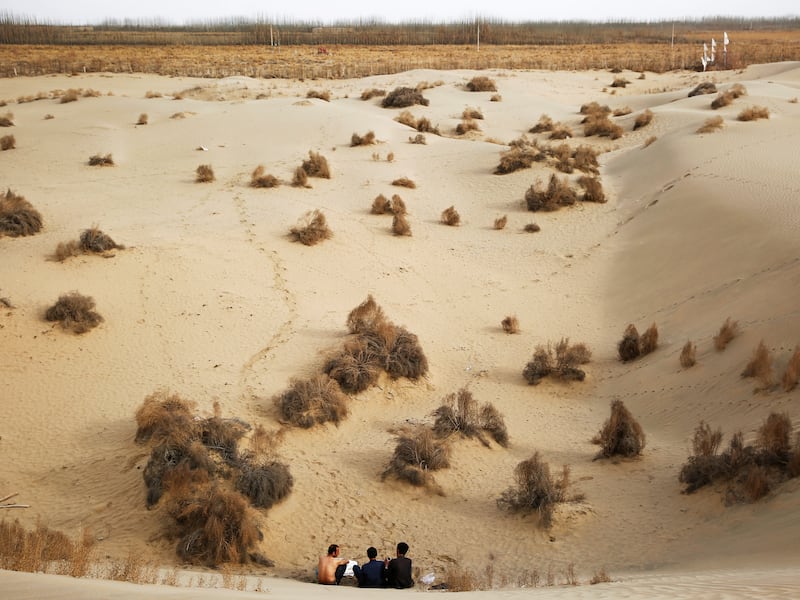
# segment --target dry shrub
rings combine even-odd
[[[380,372],[383,356],[366,338],[357,338],[348,341],[340,352],[326,362],[323,368],[323,372],[336,381],[344,392],[354,394],[360,393],[376,383]]]
[[[772,384],[772,376],[773,374],[771,353],[762,340],[761,340],[754,351],[752,356],[742,372],[740,377],[747,378],[754,378],[758,380],[763,389],[768,389]]]
[[[529,133],[540,133],[552,131],[554,126],[554,122],[550,116],[546,114],[542,114],[539,119],[536,125],[533,126],[529,131]]]
[[[24,197],[16,194],[9,189],[0,198],[0,238],[4,235],[15,237],[33,235],[41,230],[43,223],[41,215]]]
[[[610,108],[606,105],[601,105],[595,101],[590,102],[582,105],[579,110],[580,114],[587,115],[586,116],[599,114],[600,115],[607,115],[612,112]],[[587,121],[585,117],[583,122]]]
[[[716,85],[712,82],[703,82],[699,84],[689,92],[688,97],[692,97],[697,95],[701,95],[717,93]]]
[[[643,144],[643,148],[647,148],[648,147],[656,141],[658,140],[657,136],[651,136],[647,138]]]
[[[573,137],[573,133],[571,128],[561,123],[556,123],[553,127],[552,131],[548,137],[552,140],[561,140]]]
[[[330,238],[334,235],[327,224],[326,216],[318,209],[306,212],[299,220],[296,226],[292,227],[289,234],[292,241],[298,241],[307,246],[311,246]]]
[[[150,99],[163,97],[163,95],[161,92],[148,90],[145,95],[145,98]]]
[[[510,334],[514,334],[519,333],[519,321],[515,315],[505,317],[501,322],[501,325],[504,332]]]
[[[392,185],[402,187],[413,189],[417,187],[414,181],[404,176],[396,179],[391,182]]]
[[[13,113],[8,112],[3,115],[0,115],[0,127],[9,127],[14,126],[13,117]]]
[[[656,324],[652,323],[651,325],[640,338],[640,349],[641,355],[646,355],[653,352],[658,346],[658,330]]]
[[[617,399],[612,401],[610,418],[606,421],[597,436],[597,440],[601,447],[597,458],[608,458],[612,456],[634,457],[640,455],[645,445],[645,435],[641,426],[624,405],[622,401]]]
[[[14,135],[6,135],[1,137],[0,138],[0,150],[4,151],[16,148],[16,141]]]
[[[711,108],[715,110],[729,105],[736,99],[747,94],[747,90],[743,85],[736,83],[724,92],[722,92],[711,102]]]
[[[395,215],[403,215],[407,214],[407,209],[405,203],[402,199],[398,194],[393,194],[391,200],[391,206],[390,204],[391,212]]]
[[[386,90],[382,89],[374,88],[364,90],[360,96],[361,100],[365,101],[371,99],[375,97],[382,97],[386,95]]]
[[[376,144],[376,137],[374,131],[368,131],[363,137],[354,132],[351,137],[351,147],[370,145]]]
[[[423,97],[422,93],[416,89],[405,87],[397,87],[383,98],[381,105],[385,108],[402,108],[415,105],[429,106],[429,100]]]
[[[412,236],[410,225],[407,219],[405,214],[395,214],[393,218],[392,231],[394,235],[403,236]]]
[[[481,130],[478,124],[474,120],[470,119],[463,119],[457,126],[455,131],[457,135],[463,135],[471,131],[476,131],[480,132]]]
[[[371,214],[380,215],[391,213],[391,202],[383,194],[379,194],[372,202],[371,211],[370,209]]]
[[[394,338],[388,347],[388,351],[385,363],[385,371],[394,379],[402,377],[414,380],[418,379],[426,374],[428,370],[428,361],[418,341],[418,336],[401,327],[396,327],[394,331]]]
[[[138,119],[136,124],[139,125],[147,125],[149,120],[147,113],[141,113]]]
[[[440,218],[440,223],[450,226],[456,226],[460,225],[460,216],[456,209],[452,205],[441,213]]]
[[[718,351],[723,351],[727,346],[739,333],[738,321],[734,321],[728,316],[713,339],[715,348]]]
[[[301,166],[304,172],[310,177],[314,177],[330,179],[331,178],[331,174],[327,160],[325,157],[316,152],[309,151],[309,158],[304,160]]]
[[[632,110],[629,106],[626,106],[615,109],[614,109],[612,113],[614,117],[626,116],[632,112]]]
[[[623,136],[623,130],[621,126],[611,121],[608,117],[606,113],[590,113],[584,124],[584,135],[587,137],[596,135],[600,137],[608,137],[612,139],[617,139]]]
[[[507,224],[508,219],[507,215],[504,215],[501,217],[496,218],[492,227],[496,230],[500,230],[504,229]]]
[[[419,144],[423,145],[427,144],[426,137],[422,134],[417,134],[417,135],[413,137],[409,137],[409,142],[413,144]]]
[[[493,405],[489,403],[479,406],[469,390],[462,388],[456,393],[449,394],[443,399],[443,403],[432,413],[435,418],[433,431],[437,436],[445,438],[457,433],[464,437],[477,438],[486,448],[491,446],[483,432],[488,432],[497,443],[505,448],[508,444],[508,433],[502,416]]]
[[[158,444],[167,439],[180,440],[180,443],[187,444],[197,433],[197,423],[194,419],[192,413],[196,406],[194,402],[186,400],[175,394],[169,394],[163,390],[147,396],[134,415],[137,425],[135,441],[140,443],[152,440]]]
[[[485,76],[474,76],[466,85],[466,89],[471,92],[496,92],[497,89],[495,81]]]
[[[118,244],[109,236],[95,226],[84,230],[81,234],[79,240],[80,247],[84,252],[103,253],[115,249],[124,249],[124,246]]]
[[[319,99],[324,101],[329,102],[331,97],[330,91],[326,90],[321,91],[315,90],[309,90],[306,95],[306,98],[311,99]]]
[[[205,164],[200,164],[196,169],[196,174],[195,181],[199,183],[203,183],[212,182],[216,179],[211,165]]]
[[[741,111],[737,117],[738,121],[751,121],[761,119],[769,119],[769,110],[767,107],[757,106],[752,106]]]
[[[381,475],[382,480],[391,477],[420,487],[424,486],[437,488],[431,472],[449,467],[449,459],[450,449],[446,440],[439,439],[429,427],[420,427],[416,431],[397,436],[395,449],[388,465]]]
[[[247,498],[254,507],[268,509],[288,496],[291,492],[294,483],[293,478],[287,466],[283,463],[276,461],[269,461],[262,464],[252,464],[248,462],[242,465],[239,476],[236,481],[236,489]]]
[[[79,90],[75,89],[68,89],[60,98],[59,103],[63,104],[73,102],[78,100],[79,96]]]
[[[703,125],[696,130],[696,133],[701,134],[711,133],[718,130],[722,128],[724,123],[724,119],[720,116],[716,116],[708,119],[703,123]]]
[[[647,109],[635,117],[633,129],[634,131],[646,126],[652,121],[654,115],[652,111]]]
[[[570,186],[567,178],[559,179],[555,173],[552,174],[546,189],[541,187],[540,181],[530,186],[525,195],[525,199],[528,210],[533,212],[542,211],[554,211],[563,206],[568,206],[574,204],[577,200],[577,193]]]
[[[447,591],[452,592],[463,592],[474,591],[480,589],[479,583],[475,575],[471,572],[457,565],[447,567],[443,579],[442,584]]]
[[[493,173],[498,174],[507,174],[524,168],[528,168],[535,162],[542,162],[546,157],[539,147],[534,144],[529,146],[514,146],[507,151],[501,154],[500,162]]]
[[[641,355],[640,342],[640,337],[637,329],[634,324],[629,324],[626,329],[617,347],[619,359],[625,362],[636,359]]]
[[[696,364],[696,345],[690,340],[688,340],[683,347],[679,359],[680,365],[684,368],[690,368]]]
[[[756,441],[756,447],[760,450],[762,462],[773,465],[785,465],[788,461],[791,449],[792,422],[788,413],[779,413],[771,412],[758,431]]]
[[[375,331],[382,323],[386,322],[386,318],[382,308],[376,302],[370,293],[366,300],[350,311],[347,318],[347,328],[350,333],[359,334]]]
[[[708,457],[716,455],[720,446],[722,438],[722,433],[719,428],[713,431],[710,426],[706,422],[701,420],[694,432],[692,444],[694,456]]]
[[[490,101],[493,102],[498,102],[502,101],[502,96],[499,94],[494,94],[490,97]]]
[[[279,186],[279,180],[274,176],[270,174],[265,174],[265,167],[262,165],[258,165],[251,174],[250,186],[257,188],[271,188]]]
[[[632,83],[630,81],[624,78],[618,77],[616,77],[610,85],[610,87],[615,88],[625,88],[628,84]]]
[[[295,170],[293,175],[292,186],[297,187],[310,187],[308,184],[308,175],[302,166],[298,166]]]
[[[73,541],[62,532],[51,529],[39,522],[33,530],[27,530],[17,519],[13,521],[2,519],[0,523],[0,569],[32,573],[47,572],[75,577],[83,577],[88,574],[95,538],[85,529],[77,541]]]
[[[611,577],[606,573],[605,568],[601,568],[593,574],[592,578],[589,581],[590,585],[593,585],[603,583],[608,583],[612,581]]]
[[[796,347],[789,360],[782,378],[782,384],[784,391],[789,392],[793,390],[797,385],[800,378],[800,347]]]
[[[484,119],[483,114],[479,108],[472,107],[468,107],[463,110],[462,115],[462,120],[468,120],[475,119],[480,120]]]
[[[402,111],[395,120],[420,132],[423,133],[429,132],[438,135],[439,131],[438,126],[434,127],[429,119],[426,117],[415,118],[410,111]]]
[[[570,485],[570,470],[567,465],[563,465],[561,477],[557,479],[551,475],[548,463],[544,462],[538,451],[529,458],[517,464],[514,471],[515,486],[511,487],[504,491],[497,500],[498,508],[512,512],[531,513],[537,513],[541,526],[547,528],[551,527],[555,505],[568,501],[567,493]]]
[[[599,174],[599,164],[597,159],[598,153],[594,148],[586,145],[580,145],[573,151],[573,164],[575,168],[585,173],[592,174]]]
[[[541,227],[536,223],[534,222],[530,222],[532,223],[528,223],[523,227],[523,231],[527,233],[536,233],[540,231],[541,231]]]
[[[583,202],[605,203],[607,200],[600,179],[597,177],[592,177],[584,175],[578,178],[578,184],[583,188],[584,192],[581,198]]]
[[[329,421],[337,424],[348,415],[347,399],[336,381],[322,372],[306,380],[294,379],[290,382],[289,388],[273,400],[282,421],[303,428],[310,428],[317,424],[321,424]]]
[[[103,317],[94,310],[95,302],[93,298],[85,296],[73,291],[67,294],[61,295],[56,303],[45,311],[45,320],[53,322],[59,322],[64,329],[72,330],[75,334],[82,334],[97,326],[103,321]]]
[[[88,163],[91,166],[114,166],[114,161],[112,155],[110,153],[103,156],[98,154],[94,155],[89,158]]]
[[[550,342],[546,345],[538,345],[535,350],[532,359],[528,362],[523,370],[523,376],[529,385],[536,385],[545,377],[550,376],[559,380],[566,381],[578,380],[582,382],[585,378],[585,372],[577,366],[591,362],[591,352],[585,344],[581,343],[573,345],[569,345],[569,338],[563,338],[554,345]]]

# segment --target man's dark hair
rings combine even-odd
[[[367,554],[368,558],[373,559],[377,557],[377,549],[374,547],[369,547],[367,550]]]
[[[405,555],[408,552],[409,548],[408,544],[404,542],[401,542],[397,544],[397,554],[401,555]]]
[[[328,555],[330,555],[334,554],[339,547],[337,544],[331,544],[328,548]]]

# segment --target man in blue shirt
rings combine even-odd
[[[373,588],[384,587],[386,574],[383,562],[376,559],[378,554],[376,548],[370,546],[367,550],[367,555],[370,560],[361,566],[355,565],[353,568],[353,572],[358,582],[359,587],[368,588]]]

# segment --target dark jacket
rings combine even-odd
[[[412,561],[408,558],[404,556],[399,556],[389,562],[387,569],[387,583],[388,587],[401,589],[406,588],[414,587],[414,581],[412,577]]]
[[[354,567],[354,573],[358,581],[359,587],[368,588],[374,588],[383,587],[385,583],[386,573],[383,561],[373,559],[359,567]]]

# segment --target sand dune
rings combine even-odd
[[[3,341],[0,494],[14,492],[32,508],[2,516],[78,534],[84,527],[94,534],[99,555],[116,558],[142,552],[165,566],[177,563],[173,543],[163,538],[166,515],[146,508],[142,475],[150,450],[134,442],[134,413],[147,395],[163,388],[195,401],[204,416],[217,400],[223,413],[274,430],[279,424],[270,399],[294,378],[314,374],[347,337],[347,313],[371,293],[393,321],[417,334],[431,368],[420,381],[387,379],[349,401],[351,413],[341,425],[289,430],[277,452],[295,477],[293,494],[264,514],[262,551],[277,564],[244,572],[268,578],[270,590],[290,598],[322,593],[306,584],[273,577],[311,580],[317,556],[333,541],[357,561],[370,544],[386,555],[401,538],[409,542],[416,567],[441,579],[455,564],[491,580],[504,596],[635,597],[793,597],[800,585],[796,480],[790,480],[755,504],[726,506],[718,489],[683,495],[677,474],[691,450],[692,431],[701,419],[750,441],[769,412],[787,412],[797,424],[799,390],[754,393],[755,382],[738,376],[760,339],[771,349],[778,378],[800,337],[799,175],[794,150],[800,124],[800,64],[781,63],[732,72],[651,74],[611,94],[609,72],[489,72],[503,100],[463,89],[475,71],[422,71],[344,81],[208,80],[129,74],[5,79],[0,91],[14,117],[16,149],[0,153],[0,185],[26,197],[44,215],[44,231],[28,238],[0,238],[0,294],[15,306],[0,313],[0,337]],[[444,496],[380,479],[394,447],[394,430],[427,421],[444,396],[464,387],[505,415],[512,445],[487,449],[474,439],[454,441],[450,468],[435,474]],[[553,170],[542,163],[504,176],[492,174],[507,143],[528,131],[544,112],[574,129],[571,145],[588,144],[600,150],[600,173],[609,203],[583,203],[546,214],[525,211],[524,193],[537,179],[546,182]],[[513,466],[538,450],[554,470],[567,463],[582,501],[559,508],[552,531],[538,529],[533,518],[502,514],[494,501],[512,482]],[[535,347],[566,336],[593,349],[585,382],[527,385],[521,374]],[[593,461],[598,449],[592,442],[614,399],[622,399],[648,434],[644,455],[637,460]],[[16,597],[137,597],[136,586],[2,572],[2,587]],[[408,109],[440,126],[442,136],[427,134],[427,145],[408,143],[415,131],[393,120],[401,111],[358,99],[364,89],[420,84],[431,104]],[[80,337],[42,320],[45,309],[70,289],[92,296],[105,322]],[[56,246],[95,224],[127,247],[106,258],[84,255],[60,263],[50,259]],[[634,111],[614,120],[626,130],[622,139],[583,137],[578,108],[590,100]],[[655,321],[662,337],[656,352],[628,365],[617,361],[616,344],[629,322],[643,330]],[[603,567],[615,583],[564,589],[520,589],[520,574],[555,572],[557,582],[571,564],[583,583]],[[292,243],[286,233],[312,208],[324,211],[334,236],[316,247]],[[408,206],[412,237],[392,236],[391,217],[370,215],[372,199],[398,193]],[[695,84],[710,79],[721,89],[741,82],[749,93],[717,112],[710,109],[711,96],[686,97]],[[291,188],[292,173],[312,149],[331,164],[332,179],[312,179],[310,188]],[[102,95],[64,104],[52,99],[13,104],[17,97],[66,88],[97,89]],[[713,350],[712,338],[727,316],[739,321],[741,333],[723,353]],[[467,106],[481,109],[480,131],[461,137],[453,132]],[[250,174],[259,163],[284,184],[274,189],[250,188]],[[698,365],[682,370],[677,357],[687,339],[697,344]],[[770,119],[740,123],[737,113],[751,105],[768,106]],[[695,129],[716,114],[725,118],[720,132],[698,135]],[[350,136],[372,130],[380,143],[351,149]],[[439,214],[452,204],[461,215],[460,227],[442,226]],[[217,181],[195,184],[195,168],[211,164]],[[632,132],[634,118],[647,107],[655,113],[652,124]],[[113,153],[115,167],[89,167],[89,156]],[[516,314],[522,331],[507,336],[499,321]],[[180,597],[202,593],[164,587],[157,595]],[[398,176],[415,180],[416,190],[390,185]],[[308,90],[329,90],[331,102],[306,97]],[[505,230],[493,230],[494,218],[509,215]],[[535,235],[522,231],[533,220],[542,227]]]

